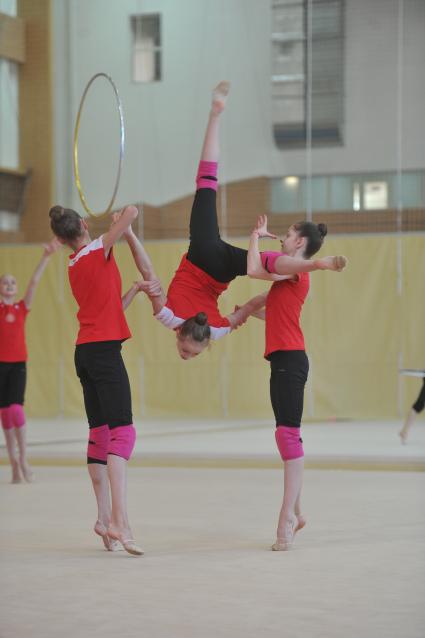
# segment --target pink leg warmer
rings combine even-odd
[[[199,164],[198,171],[196,179],[196,183],[197,189],[205,188],[209,188],[217,191],[218,186],[217,177],[217,172],[218,166],[217,162],[205,161],[201,160]],[[211,177],[216,179],[207,179]]]
[[[110,438],[110,433],[108,425],[103,425],[93,428],[91,428],[89,432],[89,437],[88,441],[87,454],[88,459],[93,459],[106,465]]]
[[[13,428],[13,424],[11,419],[10,416],[10,410],[9,406],[1,409],[1,420],[3,429],[7,430]]]
[[[12,404],[9,408],[10,419],[13,427],[21,427],[25,425],[26,421],[23,405],[19,404]]]
[[[283,461],[293,460],[304,456],[302,441],[300,437],[300,428],[291,427],[280,425],[276,428],[275,435],[277,446]]]
[[[124,426],[120,426],[110,429],[110,441],[108,453],[116,455],[128,460],[130,457],[134,448],[136,437],[136,432],[133,425],[128,425]]]

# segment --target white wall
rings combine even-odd
[[[399,107],[401,111],[402,150],[401,163],[404,170],[425,167],[425,156],[423,145],[425,134],[424,110],[425,106],[425,2],[421,0],[404,0],[401,58],[401,85],[398,76],[398,18],[399,0],[346,0],[345,89],[345,128],[344,145],[339,148],[314,149],[312,159],[312,171],[318,174],[395,170],[398,162],[397,145]],[[277,150],[273,155],[273,169],[278,176],[284,164],[287,173],[304,174],[306,169],[306,155],[304,151],[292,151],[281,155]],[[401,103],[397,102],[399,89],[401,93]]]
[[[55,31],[55,106],[57,173],[57,198],[67,204],[80,207],[72,176],[72,132],[80,98],[88,79],[99,70],[109,73],[117,83],[124,107],[127,136],[125,162],[117,204],[141,200],[157,205],[191,193],[207,115],[211,87],[223,77],[232,81],[232,91],[223,121],[221,180],[230,181],[261,175],[303,174],[306,167],[306,153],[302,151],[279,151],[274,147],[270,121],[270,2],[265,0],[56,0],[53,4]],[[313,150],[312,164],[314,173],[333,173],[393,170],[397,167],[397,28],[398,0],[346,0],[346,106],[345,143],[343,147]],[[425,163],[422,142],[424,138],[425,65],[425,3],[421,0],[404,0],[402,163],[404,169],[423,167]],[[106,202],[110,196],[116,163],[117,130],[111,98],[100,89],[92,92],[86,115],[93,123],[82,128],[82,152],[85,157],[83,180],[90,190],[91,201]],[[131,45],[130,14],[157,12],[163,14],[163,82],[151,84],[134,84],[131,80]]]

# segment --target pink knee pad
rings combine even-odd
[[[3,429],[7,430],[12,428],[14,427],[12,421],[10,417],[10,410],[9,406],[1,409],[1,420]]]
[[[10,419],[13,427],[21,427],[25,425],[26,420],[23,406],[20,404],[12,404],[9,408]]]
[[[120,426],[110,429],[110,441],[108,453],[116,455],[128,460],[130,457],[134,448],[136,437],[136,432],[133,425],[128,425],[124,426]]]
[[[108,425],[104,425],[90,429],[87,450],[87,455],[88,459],[93,459],[106,464],[110,438],[110,433]]]
[[[284,426],[278,426],[275,431],[275,435],[277,446],[283,461],[293,460],[304,456],[302,441],[300,437],[300,428]]]
[[[216,179],[208,179],[208,177],[217,177],[217,170],[218,166],[217,162],[205,161],[201,160],[199,164],[198,171],[196,179],[196,183],[197,189],[204,188],[209,188],[217,191],[218,184]]]

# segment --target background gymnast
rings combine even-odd
[[[422,412],[425,406],[425,378],[424,376],[422,387],[416,400],[409,411],[406,417],[404,425],[399,433],[400,439],[402,444],[406,444],[408,436],[409,431],[415,421],[418,414]]]
[[[27,375],[26,371],[27,351],[25,336],[25,321],[33,301],[36,290],[42,275],[52,254],[60,247],[60,243],[55,239],[44,246],[44,252],[29,282],[23,298],[15,302],[18,291],[16,278],[10,274],[4,274],[0,278],[0,401],[1,419],[8,455],[12,470],[12,483],[22,483],[22,477],[29,483],[35,478],[28,463],[26,453],[26,419],[24,409],[24,401]]]

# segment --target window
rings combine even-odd
[[[133,36],[133,81],[146,83],[158,81],[162,80],[161,18],[160,14],[143,14],[131,17],[131,24]]]
[[[398,191],[401,185],[401,203],[404,208],[425,208],[425,170],[419,171],[407,171],[402,174],[401,181],[395,172],[336,175],[318,175],[311,178],[310,188],[314,211],[367,211],[391,209],[397,208],[399,197]],[[287,176],[282,178],[274,178],[270,179],[271,187],[271,212],[279,213],[305,211],[307,202],[306,196],[308,180],[305,176]]]
[[[342,143],[343,107],[343,0],[312,0],[311,4],[301,0],[273,0],[272,11],[272,106],[274,137],[278,148],[298,148],[306,145],[307,135],[308,101],[311,106],[311,138],[313,146],[338,145]],[[311,41],[308,41],[308,26],[311,22]],[[309,58],[312,62],[309,69]]]
[[[388,206],[388,183],[383,181],[377,182],[370,182],[368,181],[363,183],[363,196],[364,208],[365,210],[382,209],[386,209]]]

